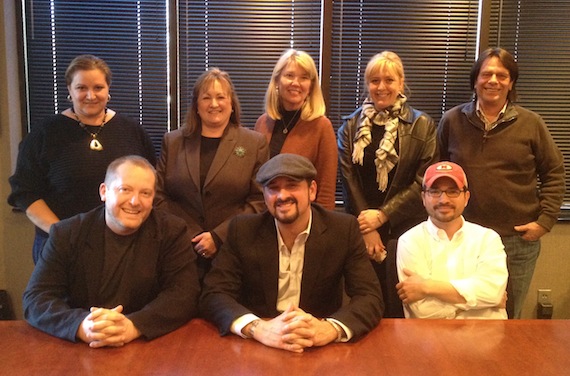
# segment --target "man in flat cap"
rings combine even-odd
[[[241,215],[233,219],[229,227],[228,237],[205,280],[200,305],[202,315],[218,327],[222,335],[233,333],[245,338],[252,338],[268,346],[301,353],[307,347],[322,346],[332,342],[346,342],[363,336],[378,324],[383,312],[383,304],[380,286],[371,265],[355,218],[346,214],[327,210],[313,203],[317,193],[316,170],[307,158],[292,154],[279,154],[268,161],[259,170],[256,179],[262,187],[268,211],[259,214]],[[343,289],[351,300],[343,306]]]
[[[397,286],[399,297],[403,302],[405,318],[486,319],[507,319],[506,304],[506,288],[508,275],[505,251],[500,237],[495,231],[464,220],[462,214],[469,201],[470,195],[466,176],[462,168],[455,163],[443,161],[432,165],[426,170],[423,181],[422,201],[429,215],[427,220],[405,232],[398,240],[397,259],[397,266],[400,282]]]

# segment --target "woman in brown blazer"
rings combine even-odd
[[[198,264],[201,279],[209,269],[212,260],[226,238],[228,223],[236,214],[260,212],[265,209],[262,192],[255,181],[255,177],[260,166],[268,159],[269,153],[267,141],[263,135],[240,126],[240,106],[234,86],[228,74],[214,67],[203,73],[197,80],[193,89],[193,97],[186,120],[185,126],[165,134],[157,167],[157,193],[155,203],[157,207],[164,208],[182,218],[187,222],[194,246],[194,250],[199,255]]]

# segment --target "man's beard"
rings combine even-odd
[[[299,212],[296,199],[290,198],[284,200],[277,200],[274,205],[275,215],[276,219],[280,222],[286,224],[290,224],[296,221],[299,216]],[[280,213],[278,207],[281,204],[290,204],[294,205],[295,211],[286,216]]]
[[[443,223],[450,222],[454,220],[458,217],[455,212],[456,208],[456,206],[455,205],[451,205],[445,204],[447,205],[436,205],[433,209],[433,217]],[[440,208],[446,208],[452,211],[448,212],[450,213],[444,214],[441,213],[437,210]]]

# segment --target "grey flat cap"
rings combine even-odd
[[[261,166],[256,177],[257,182],[263,186],[265,186],[271,182],[275,177],[288,177],[295,180],[314,179],[316,175],[316,170],[312,163],[305,157],[294,154],[283,153],[275,156]]]

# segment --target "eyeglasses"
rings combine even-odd
[[[311,80],[311,78],[307,75],[302,75],[298,76],[292,73],[288,72],[287,72],[283,74],[283,77],[292,82],[296,80],[300,83],[304,83]]]
[[[462,189],[453,188],[445,190],[435,189],[424,189],[423,191],[427,193],[430,197],[434,198],[438,198],[442,196],[443,192],[444,193],[450,198],[455,198],[459,197],[462,192],[466,192],[467,190],[466,188]]]

